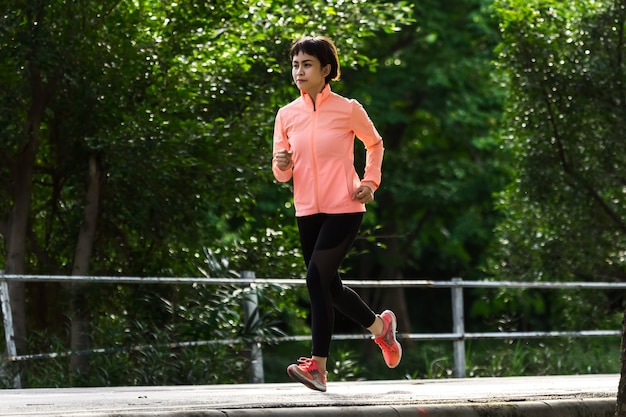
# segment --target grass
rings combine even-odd
[[[466,377],[496,377],[620,373],[620,337],[597,337],[593,338],[575,338],[515,340],[474,340],[466,342]],[[210,352],[206,349],[186,349],[182,351],[144,352],[145,359],[132,361],[132,369],[119,369],[119,364],[131,364],[124,355],[96,355],[92,361],[97,370],[87,381],[87,385],[105,386],[110,385],[138,385],[205,384],[247,382],[249,377],[245,373],[245,351],[227,353],[220,352],[218,361],[212,360],[217,352]],[[437,379],[454,377],[453,347],[451,342],[439,341],[403,341],[403,360],[396,369],[387,369],[377,346],[368,340],[351,341],[333,341],[329,364],[329,381],[381,380],[400,379]],[[265,382],[272,383],[291,382],[285,371],[287,365],[294,362],[301,356],[310,355],[310,342],[289,342],[263,346]],[[37,360],[19,367],[27,373],[28,387],[58,387],[71,386],[68,370],[68,358]],[[11,387],[9,379],[0,384],[5,388]],[[117,378],[111,378],[111,373],[116,374]]]
[[[620,373],[620,341],[618,337],[598,337],[596,338],[539,339],[523,340],[475,340],[466,342],[466,377],[494,377]],[[359,380],[410,379],[437,379],[454,377],[453,347],[451,342],[432,341],[424,342],[403,342],[404,352],[401,364],[396,369],[387,369],[376,346],[366,341],[334,341],[330,360],[333,365],[329,372],[329,381]],[[280,346],[264,348],[265,374],[265,382],[285,382],[290,381],[285,372],[286,366],[298,359],[291,352],[300,352],[300,356],[307,355],[308,343],[285,343]]]

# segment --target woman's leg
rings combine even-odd
[[[311,305],[312,329],[312,359],[304,358],[299,359],[300,365],[294,363],[286,369],[291,378],[306,385],[310,388],[321,391],[326,391],[326,369],[334,323],[334,307],[338,309],[374,334],[376,343],[381,346],[385,360],[390,367],[395,367],[401,358],[401,349],[395,338],[395,317],[391,311],[385,311],[378,317],[372,311],[354,291],[342,284],[338,270],[357,234],[363,217],[363,213],[332,215],[320,214],[297,218],[303,255],[307,269],[307,284]],[[379,327],[383,327],[382,334],[379,334]]]
[[[334,307],[366,328],[375,323],[376,316],[357,294],[350,288],[343,286],[338,271],[358,232],[363,216],[362,212],[336,215],[317,215],[298,218],[298,223],[305,262],[307,266],[307,285],[311,302],[313,344],[312,353],[314,357],[326,358],[329,352],[334,323]]]

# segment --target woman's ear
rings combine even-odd
[[[331,68],[331,64],[327,64],[327,65],[323,67],[322,72],[323,76],[326,76],[330,74]]]

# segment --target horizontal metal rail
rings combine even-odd
[[[503,332],[469,333],[460,334],[452,333],[397,333],[397,340],[444,341],[457,341],[477,339],[530,339],[568,337],[574,338],[591,337],[603,337],[620,336],[622,332],[615,330],[588,330],[590,331],[536,332]],[[171,349],[217,345],[233,345],[241,342],[241,339],[222,339],[218,340],[178,342],[159,344],[124,346],[76,351],[70,351],[10,356],[5,359],[14,362],[21,362],[30,360],[63,358],[75,355],[106,354],[129,352],[138,352],[156,348]],[[262,343],[306,342],[311,340],[311,335],[299,335],[297,336],[287,336],[268,338],[249,338],[255,343]],[[333,341],[366,340],[372,339],[370,334],[338,334],[331,337]]]
[[[0,275],[0,280],[11,281],[46,282],[83,282],[129,284],[197,284],[247,286],[251,284],[264,285],[306,286],[305,279],[260,278],[253,279],[237,278],[178,277],[147,277],[103,276],[24,275],[12,274]],[[528,282],[506,281],[491,281],[441,280],[412,279],[396,280],[348,280],[341,280],[346,285],[354,287],[380,288],[397,287],[411,288],[416,287],[441,288],[517,288],[548,289],[626,289],[626,282]]]

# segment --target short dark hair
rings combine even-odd
[[[329,73],[325,78],[325,82],[328,83],[332,80],[335,81],[340,79],[340,67],[337,50],[332,40],[324,36],[308,37],[308,36],[300,39],[295,42],[290,49],[290,57],[292,60],[294,56],[301,52],[314,56],[320,61],[322,67],[331,64],[331,69]]]

